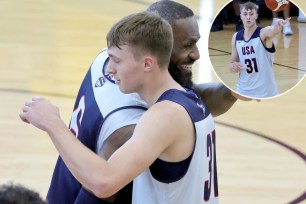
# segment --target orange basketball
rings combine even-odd
[[[273,11],[282,11],[289,3],[289,1],[287,0],[265,0],[265,3],[268,8]]]

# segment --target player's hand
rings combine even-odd
[[[244,67],[244,65],[238,62],[234,61],[235,62],[231,62],[230,71],[236,73],[241,71]]]
[[[49,128],[55,123],[60,120],[59,108],[51,104],[51,102],[41,97],[33,97],[31,100],[26,102],[22,109],[22,111],[19,115],[19,116],[23,122],[30,123],[36,127],[40,129],[46,131],[48,127]]]
[[[279,19],[279,21],[277,22],[279,26],[283,27],[283,26],[291,20],[291,17],[288,18],[284,20],[283,19]]]

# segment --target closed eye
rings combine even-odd
[[[113,63],[119,63],[121,61],[119,59],[113,56],[110,56],[110,61]]]

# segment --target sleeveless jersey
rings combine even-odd
[[[235,44],[238,52],[239,58],[239,62],[246,67],[240,72],[239,77],[237,88],[237,92],[242,95],[253,98],[264,98],[276,96],[278,92],[273,70],[273,64],[275,49],[274,45],[270,48],[265,47],[265,46],[261,40],[260,35],[261,27],[257,27],[255,31],[249,40],[250,41],[245,41],[243,36],[244,34],[244,30],[239,31],[236,36],[236,40]]]
[[[121,127],[132,124],[136,124],[143,113],[147,108],[146,103],[139,98],[138,94],[125,94],[121,93],[118,87],[106,72],[106,67],[108,60],[108,54],[106,48],[97,56],[86,75],[82,83],[78,93],[69,126],[72,133],[87,147],[94,152],[101,147],[104,141],[112,132]],[[81,185],[73,176],[60,157],[59,157],[54,171],[50,187],[48,193],[47,198],[48,204],[56,204],[91,203],[108,203],[96,197],[85,190]],[[102,136],[101,129],[105,122],[107,128],[104,128]],[[96,146],[98,142],[100,146]]]
[[[202,102],[200,97],[192,90],[190,89],[186,92],[172,89],[167,91],[159,98],[157,102],[169,100],[179,104],[184,107],[189,114],[194,125],[196,138],[193,152],[184,171],[181,170],[173,166],[175,162],[168,162],[158,159],[145,171],[136,178],[133,183],[133,204],[206,204],[218,204],[218,193],[217,174],[215,149],[216,145],[215,140],[215,125],[212,116],[206,107]],[[182,173],[175,178],[171,178],[173,174],[181,171]],[[153,169],[153,167],[157,161],[160,164]]]

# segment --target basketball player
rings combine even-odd
[[[291,18],[285,20],[279,19],[275,25],[262,28],[257,26],[256,21],[258,17],[257,9],[257,5],[251,2],[248,2],[241,5],[241,13],[240,15],[245,29],[235,33],[232,38],[232,60],[230,64],[230,70],[235,73],[239,73],[239,78],[237,88],[238,93],[244,96],[254,98],[266,98],[278,95],[278,91],[273,71],[273,63],[275,48],[272,41],[275,36],[282,31],[282,28]]]
[[[215,126],[212,116],[201,100],[200,96],[192,88],[184,88],[175,81],[168,72],[168,66],[173,45],[173,37],[171,26],[159,16],[146,12],[141,12],[124,18],[112,27],[107,36],[108,53],[110,58],[107,70],[123,93],[130,93],[137,92],[149,107],[137,124],[131,139],[122,146],[106,161],[87,149],[66,127],[64,122],[60,118],[58,108],[45,99],[37,97],[26,103],[20,116],[22,120],[30,123],[47,132],[64,161],[74,175],[84,186],[92,191],[97,197],[109,197],[135,178],[133,186],[133,204],[151,204],[166,203],[170,204],[185,203],[195,204],[199,203],[218,203],[218,197],[215,162]]]
[[[74,111],[71,118],[70,129],[85,146],[103,158],[108,159],[116,149],[129,139],[132,134],[135,125],[147,107],[146,103],[140,99],[137,94],[121,94],[119,88],[106,72],[107,64],[109,60],[107,50],[103,50],[95,59],[81,85],[75,104]],[[196,18],[191,10],[183,5],[173,1],[158,1],[148,8],[148,12],[157,12],[171,24],[174,34],[174,47],[169,68],[171,74],[177,82],[183,85],[187,85],[192,86],[192,64],[200,57],[196,43],[199,40],[200,36]],[[54,171],[47,198],[49,204],[94,203],[102,203],[103,201],[87,191],[74,177],[64,163],[61,157],[59,157]],[[219,115],[227,111],[234,103],[236,99],[228,89],[222,83],[211,83],[207,84],[194,84],[194,86],[202,97],[210,112],[215,116]],[[114,197],[107,199],[109,202],[104,201],[104,203],[131,203],[131,185],[121,190],[114,201]]]

